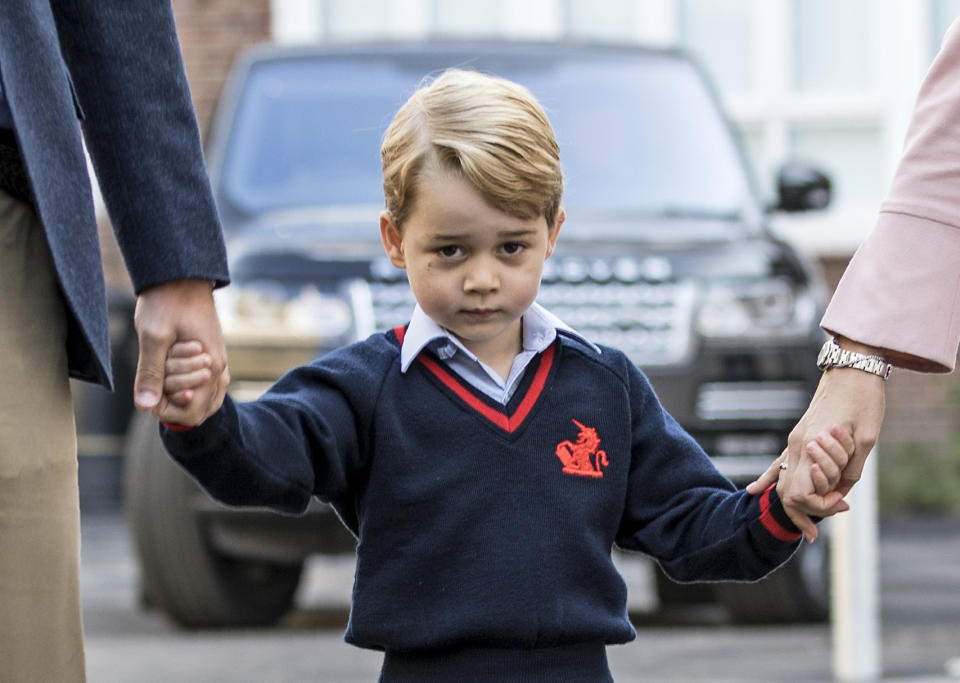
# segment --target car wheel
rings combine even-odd
[[[829,617],[830,593],[829,531],[827,523],[820,523],[820,537],[815,544],[804,543],[798,551],[788,562],[766,578],[754,583],[722,583],[715,586],[717,598],[727,609],[734,620],[741,623],[787,623],[824,621]]]
[[[302,570],[302,564],[285,565],[238,559],[218,553],[210,544],[194,504],[195,497],[205,495],[166,453],[159,436],[157,422],[152,415],[136,414],[127,438],[125,486],[127,514],[140,567],[141,593],[145,603],[161,608],[179,625],[190,628],[261,626],[274,623],[291,607]]]

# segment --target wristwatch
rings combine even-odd
[[[841,348],[835,338],[831,338],[823,344],[818,356],[817,365],[821,370],[846,367],[858,369],[878,376],[885,380],[890,376],[893,366],[882,358],[878,356],[865,354]]]

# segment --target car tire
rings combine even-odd
[[[141,592],[145,603],[161,608],[179,625],[188,628],[212,628],[265,626],[275,622],[292,607],[303,564],[283,565],[228,557],[216,551],[209,542],[193,501],[204,494],[166,453],[159,436],[156,417],[138,413],[133,419],[126,446],[125,495],[128,519],[140,568]]]
[[[820,523],[820,537],[815,544],[804,543],[798,551],[788,562],[766,578],[754,583],[723,583],[715,585],[717,599],[728,611],[735,622],[752,624],[763,623],[802,623],[821,622],[828,619],[830,610],[830,568],[828,530],[826,523]]]

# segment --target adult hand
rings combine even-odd
[[[191,426],[199,424],[212,414],[221,403],[229,381],[225,347],[213,300],[212,288],[209,281],[197,279],[181,279],[160,284],[145,290],[137,298],[134,319],[139,341],[139,357],[134,386],[134,402],[138,410],[151,412],[163,421]],[[169,349],[176,341],[198,340],[210,358],[209,370],[213,380],[196,389],[188,405],[177,405],[164,397],[163,388],[165,363]]]
[[[854,450],[854,440],[849,428],[835,424],[829,431],[818,434],[814,440],[807,443],[800,458],[799,471],[789,474],[789,448],[784,450],[758,479],[747,486],[747,491],[754,495],[762,493],[766,487],[776,481],[777,490],[786,514],[801,531],[806,539],[811,543],[819,536],[816,525],[808,513],[813,510],[817,516],[824,517],[848,510],[849,506],[844,499],[844,494],[834,489]]]
[[[884,381],[879,377],[853,368],[833,368],[824,373],[808,409],[789,435],[786,456],[787,469],[772,467],[748,486],[748,491],[757,494],[776,481],[778,493],[790,517],[809,540],[815,539],[818,531],[810,516],[827,516],[847,508],[842,499],[860,478],[865,460],[878,437],[884,414]],[[840,466],[823,458],[823,445],[818,440],[841,439],[848,431],[853,437],[851,457],[845,466]],[[863,349],[874,354],[876,349]]]

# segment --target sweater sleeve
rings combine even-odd
[[[679,581],[755,580],[763,577],[788,559],[798,547],[801,535],[787,516],[773,486],[757,497],[738,489],[717,471],[709,457],[662,407],[648,381],[639,370],[632,368],[628,370],[631,407],[633,414],[633,449],[626,504],[617,537],[619,547],[645,553],[657,560],[668,575]]]
[[[377,393],[384,377],[384,358],[366,352],[362,345],[355,345],[285,374],[264,396],[250,403],[236,403],[228,397],[220,411],[198,427],[182,432],[162,428],[162,438],[169,453],[212,497],[228,505],[268,507],[284,513],[302,513],[314,495],[335,505],[347,521],[355,517],[351,507],[358,473],[365,467],[364,454],[369,452],[370,424]]]
[[[941,48],[921,85],[898,166],[872,233],[865,239],[847,268],[821,323],[826,331],[886,350],[889,361],[904,368],[928,372],[945,372],[954,370],[960,334],[960,179],[960,19],[948,29]]]

